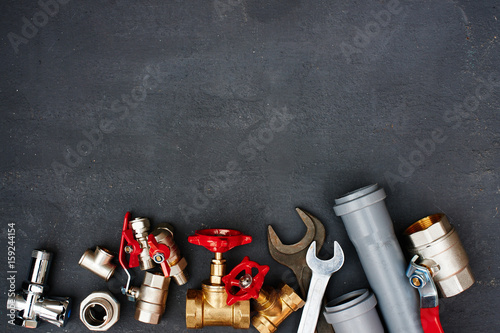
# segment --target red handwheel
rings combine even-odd
[[[265,276],[269,270],[269,266],[265,265],[260,265],[254,261],[250,261],[248,256],[246,256],[241,263],[234,267],[230,273],[222,278],[223,283],[225,284],[225,288],[227,295],[227,305],[231,305],[239,301],[246,300],[253,298],[257,298],[263,285]],[[252,277],[252,269],[254,268],[258,270],[256,275]],[[241,278],[237,278],[243,271],[245,273]]]
[[[193,244],[203,246],[212,252],[218,253],[222,253],[226,252],[234,247],[250,243],[252,241],[252,237],[247,235],[242,234],[240,231],[231,229],[204,229],[202,230],[197,230],[194,236],[189,236],[188,241]]]

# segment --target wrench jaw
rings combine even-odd
[[[334,254],[332,258],[327,260],[322,260],[316,257],[316,242],[312,243],[309,248],[306,255],[306,260],[307,264],[314,273],[324,275],[330,275],[334,273],[340,269],[343,265],[344,261],[344,253],[341,246],[336,240],[334,243]]]

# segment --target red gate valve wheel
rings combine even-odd
[[[119,261],[121,265],[124,269],[127,269],[139,266],[139,255],[142,251],[140,245],[134,236],[133,230],[130,228],[129,224],[131,213],[127,212],[124,218],[124,221],[122,229],[121,241],[120,244]],[[129,254],[129,259],[126,263],[124,256],[125,254]]]
[[[195,236],[188,236],[188,241],[193,244],[203,246],[212,252],[219,253],[223,253],[237,246],[248,244],[252,242],[252,237],[247,235],[242,234],[240,231],[231,229],[204,229],[195,231]]]
[[[226,302],[229,306],[239,301],[247,300],[251,298],[257,298],[263,285],[265,277],[269,270],[269,266],[265,265],[260,265],[254,261],[250,261],[247,255],[242,261],[242,262],[233,268],[230,273],[222,278],[227,295],[227,300]],[[252,269],[256,268],[258,271],[256,275],[252,277]],[[241,278],[237,278],[243,271],[245,274]]]
[[[170,277],[170,267],[167,261],[170,255],[170,249],[167,245],[163,244],[159,244],[156,240],[153,234],[149,234],[148,239],[149,250],[149,254],[152,259],[155,263],[160,265],[163,273],[165,277]]]

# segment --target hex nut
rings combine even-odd
[[[120,309],[120,305],[113,295],[108,292],[102,292],[93,292],[82,301],[80,305],[80,319],[89,330],[96,331],[106,331],[114,325],[119,319]]]

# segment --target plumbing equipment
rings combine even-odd
[[[86,250],[79,261],[79,265],[84,268],[90,271],[107,281],[113,276],[116,266],[112,262],[114,255],[108,250],[102,247],[96,246],[95,252],[90,249]]]
[[[134,230],[134,236],[140,246],[142,250],[138,256],[140,268],[142,270],[148,270],[153,268],[154,266],[153,260],[150,256],[150,248],[148,242],[148,236],[150,227],[150,223],[148,219],[139,217],[129,222],[130,229]]]
[[[96,331],[106,331],[114,325],[119,319],[120,309],[120,305],[113,295],[108,292],[97,291],[90,294],[80,303],[80,318],[83,323],[89,330]]]
[[[249,257],[245,257],[241,263],[234,267],[232,271],[222,279],[228,296],[226,304],[231,305],[237,302],[251,298],[255,300],[252,302],[253,308],[257,313],[251,320],[253,326],[261,333],[271,333],[276,331],[278,327],[290,314],[299,309],[306,303],[298,296],[292,288],[285,284],[281,284],[277,290],[269,286],[263,286],[265,276],[269,270],[269,266],[261,265],[249,260]],[[256,270],[257,274],[252,277],[252,269]]]
[[[16,318],[15,323],[21,326],[29,328],[36,328],[40,320],[48,322],[59,327],[63,327],[67,322],[71,313],[71,299],[68,297],[60,297],[46,298],[45,294],[48,289],[47,282],[48,275],[52,257],[52,253],[42,250],[33,250],[31,265],[27,280],[23,284],[23,290],[13,298],[9,298],[7,303],[8,307],[12,305],[16,312]]]
[[[335,240],[334,245],[334,254],[332,258],[328,260],[321,260],[316,257],[316,244],[314,241],[309,248],[306,257],[307,264],[312,272],[312,276],[305,306],[302,315],[297,333],[312,333],[315,331],[318,320],[320,314],[320,310],[324,294],[326,290],[331,275],[337,271],[343,266],[344,260],[344,254],[340,245]]]
[[[166,259],[166,262],[170,268],[170,275],[178,285],[183,285],[188,282],[189,277],[186,270],[187,262],[184,256],[182,258],[179,248],[174,240],[174,228],[170,224],[166,223],[161,223],[153,230],[152,234],[157,242],[157,243],[165,245],[169,248],[169,255]]]
[[[408,250],[412,255],[419,255],[418,264],[429,268],[432,275],[433,280],[437,287],[440,294],[445,298],[454,296],[464,291],[473,285],[475,280],[469,265],[469,260],[467,254],[464,249],[455,228],[449,222],[447,218],[444,214],[434,214],[419,220],[406,229],[405,236],[408,243]]]
[[[349,237],[355,247],[368,280],[376,296],[388,329],[392,333],[421,333],[422,329],[418,313],[418,299],[416,291],[409,285],[405,275],[406,263],[403,253],[394,233],[393,225],[384,201],[386,195],[383,189],[375,184],[357,190],[335,200],[334,212],[341,217],[346,228]]]
[[[250,324],[250,304],[249,300],[243,300],[227,306],[227,298],[228,298],[222,278],[226,275],[226,262],[222,255],[225,252],[237,246],[247,244],[252,241],[252,237],[244,234],[236,230],[228,229],[206,229],[196,231],[194,236],[189,236],[188,241],[193,244],[203,246],[216,255],[211,263],[211,271],[210,278],[202,282],[202,290],[189,289],[186,298],[186,324],[187,328],[201,328],[205,326],[231,326],[235,328],[249,328]]]
[[[324,315],[328,323],[331,323],[336,333],[384,333],[384,329],[376,309],[377,301],[375,295],[366,289],[362,289],[350,292],[335,299],[328,303],[325,309]]]
[[[159,324],[161,317],[165,311],[166,303],[170,281],[170,278],[157,273],[145,272],[144,281],[140,288],[136,288],[136,306],[135,319],[142,322],[152,324]]]

